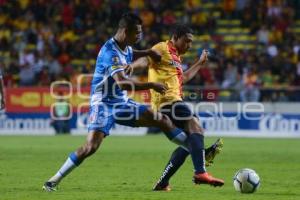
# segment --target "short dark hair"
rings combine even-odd
[[[140,17],[132,13],[125,13],[125,15],[124,13],[119,21],[119,23],[118,27],[121,28],[125,28],[132,27],[137,25],[141,25],[142,23],[142,21]]]
[[[181,38],[180,37],[185,35],[186,34],[193,34],[193,30],[188,26],[184,24],[175,24],[173,27],[171,32],[173,37],[177,38]]]

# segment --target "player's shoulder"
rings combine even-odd
[[[114,50],[114,44],[112,39],[110,39],[106,41],[102,47],[101,50],[109,52],[113,52]]]
[[[112,39],[108,40],[107,40],[101,48],[101,49],[98,56],[100,56],[102,59],[105,58],[103,59],[108,58],[114,56],[118,55],[117,54],[115,49],[114,46]]]
[[[156,44],[152,47],[152,49],[162,52],[167,50],[167,42],[165,41],[161,41],[163,42],[160,42]]]
[[[155,48],[163,48],[167,46],[167,42],[166,41],[162,41],[157,43],[152,47]]]

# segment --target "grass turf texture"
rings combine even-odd
[[[213,166],[207,169],[217,177],[224,178],[225,186],[221,188],[214,188],[207,185],[194,186],[192,182],[192,166],[190,157],[171,181],[173,191],[169,192],[152,192],[151,188],[158,178],[171,152],[176,146],[169,142],[162,136],[126,137],[115,137],[111,136],[106,139],[98,152],[87,160],[60,184],[59,191],[52,193],[42,191],[42,183],[54,174],[65,160],[69,153],[75,149],[85,141],[85,137],[59,136],[52,137],[42,136],[0,136],[0,200],[14,199],[27,200],[51,199],[64,200],[89,199],[106,200],[127,199],[150,200],[154,199],[187,200],[195,199],[214,200],[241,200],[245,199],[258,200],[292,200],[300,199],[300,139],[259,139],[237,138],[224,138],[224,145],[223,152],[217,157]],[[255,169],[261,177],[261,186],[255,194],[242,194],[235,192],[232,183],[232,177],[237,170],[246,167]],[[210,144],[217,138],[206,138],[206,145]]]

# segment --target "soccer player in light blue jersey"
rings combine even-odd
[[[153,59],[158,59],[161,57],[152,50],[136,51],[130,47],[140,40],[142,34],[141,19],[135,15],[130,13],[124,15],[119,22],[119,26],[116,34],[104,44],[99,53],[97,58],[95,71],[92,83],[91,90],[90,109],[88,123],[88,134],[86,143],[74,152],[70,154],[68,158],[55,175],[45,182],[43,189],[47,191],[55,191],[57,186],[65,176],[69,174],[72,170],[81,164],[84,159],[96,152],[105,137],[109,135],[110,130],[115,123],[127,126],[137,127],[142,126],[146,127],[153,126],[159,127],[167,136],[173,142],[185,146],[191,153],[195,169],[205,169],[204,162],[198,158],[204,157],[198,147],[200,142],[186,136],[182,130],[175,127],[168,116],[153,111],[148,107],[135,102],[127,97],[127,91],[143,90],[152,89],[160,93],[164,93],[167,89],[164,84],[151,82],[145,83],[139,82],[132,79],[125,75],[124,68],[128,65],[139,65],[138,61],[132,63],[133,60],[139,57],[149,56]]]
[[[127,90],[140,90],[153,89],[158,92],[162,93],[166,90],[165,86],[159,83],[143,83],[135,81],[127,77],[124,73],[124,67],[132,62],[136,58],[144,56],[149,56],[156,60],[161,57],[151,50],[137,51],[133,50],[131,46],[140,40],[142,35],[141,19],[133,14],[125,14],[120,21],[118,30],[114,37],[108,40],[103,46],[98,54],[94,76],[92,82],[91,89],[90,110],[88,124],[88,134],[86,143],[70,155],[57,173],[44,184],[43,188],[48,191],[56,190],[56,187],[60,181],[86,158],[94,153],[99,147],[105,137],[109,135],[109,131],[115,123],[130,126],[155,126],[159,127],[168,134],[172,134],[179,137],[181,131],[173,126],[170,120],[165,116],[158,116],[160,119],[155,119],[153,111],[146,106],[137,103],[127,97]]]

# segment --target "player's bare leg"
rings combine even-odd
[[[50,192],[51,191],[55,191],[57,190],[57,186],[62,179],[69,174],[72,170],[78,166],[88,157],[95,153],[104,139],[104,133],[97,131],[92,131],[88,134],[86,143],[75,151],[75,152],[71,153],[70,155],[65,162],[54,176],[49,179],[43,186],[43,189]]]
[[[157,113],[151,110],[152,109],[147,109],[143,114],[135,123],[136,126],[149,127],[154,126],[159,128],[163,131],[170,141],[171,141],[179,145],[185,145],[186,147],[185,141],[187,137],[185,133],[174,125],[167,115],[161,113]]]

